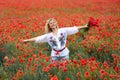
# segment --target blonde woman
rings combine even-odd
[[[53,18],[49,18],[51,19],[48,19],[45,26],[45,32],[47,33],[40,36],[35,37],[30,39],[23,40],[24,43],[34,41],[32,42],[39,43],[48,42],[48,43],[51,47],[52,48],[51,55],[53,61],[60,61],[64,59],[70,60],[69,59],[69,51],[67,47],[66,48],[66,44],[67,36],[70,35],[74,34],[80,31],[78,30],[80,29],[89,27],[87,25],[83,26],[75,26],[71,27],[59,28],[57,21]]]

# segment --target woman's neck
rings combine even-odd
[[[53,33],[57,33],[58,31],[58,29],[57,28],[53,28],[52,31]]]
[[[52,28],[52,32],[55,37],[57,37],[58,32],[58,28],[54,28],[53,30]]]

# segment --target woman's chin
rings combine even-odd
[[[57,26],[54,26],[50,28],[54,29],[57,28],[55,27]]]

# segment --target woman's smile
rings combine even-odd
[[[56,28],[57,24],[57,22],[52,20],[51,22],[50,20],[49,26],[50,24],[50,28]]]

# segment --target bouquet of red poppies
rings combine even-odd
[[[98,22],[99,24],[99,20],[92,17],[90,17],[88,23],[87,24],[88,28],[85,29],[85,31],[87,31],[91,28],[90,27],[99,27]]]
[[[97,19],[92,18],[94,17],[90,17],[88,23],[89,24],[86,26],[90,27],[94,27],[92,26],[97,27],[99,26],[98,23],[99,20]]]

